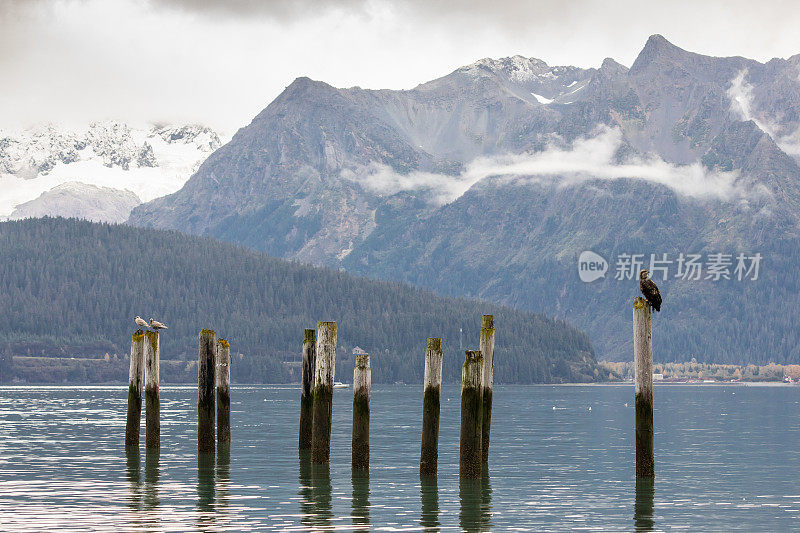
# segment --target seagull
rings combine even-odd
[[[161,329],[169,329],[164,324],[154,320],[155,319],[151,318],[149,320],[149,325],[153,330],[157,331]]]
[[[135,318],[135,323],[141,328],[146,328],[148,327],[148,323],[139,316],[137,315]]]

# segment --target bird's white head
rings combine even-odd
[[[649,271],[645,269],[642,269],[640,272],[640,279],[643,280],[647,279],[649,276]]]

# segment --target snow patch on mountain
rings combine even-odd
[[[219,135],[209,128],[198,125],[160,125],[147,128],[135,128],[123,123],[110,121],[92,123],[84,129],[72,130],[50,125],[14,132],[0,132],[0,218],[10,215],[16,206],[32,200],[64,183],[75,182],[114,189],[128,189],[144,202],[174,192],[181,188],[208,155],[221,145]]]
[[[553,102],[553,99],[550,99],[538,94],[531,92],[531,94],[535,97],[538,102],[545,105],[549,104]]]

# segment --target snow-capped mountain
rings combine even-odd
[[[67,218],[76,218],[99,222],[107,222],[120,223],[125,221],[133,208],[141,203],[139,197],[129,190],[122,190],[76,182],[67,182],[41,194],[38,198],[18,205],[8,219],[15,220],[48,216],[59,216]]]
[[[130,191],[139,201],[148,201],[177,191],[197,169],[202,161],[222,144],[219,135],[210,128],[199,125],[158,125],[147,128],[137,128],[120,122],[96,122],[83,129],[70,129],[49,125],[18,131],[0,131],[0,217],[18,216],[22,213],[37,216],[84,212],[81,205],[65,206],[68,198],[76,202],[109,195],[109,189],[116,190],[111,196],[119,196],[123,190]],[[95,220],[124,220],[116,202],[87,205],[87,210]],[[65,183],[77,183],[96,187],[89,196],[82,194],[91,189],[84,189],[77,195],[74,184],[70,189],[73,194],[65,196],[65,190],[54,190]],[[30,205],[15,211],[18,206],[36,200],[50,190],[56,195],[45,195],[32,211]],[[113,211],[105,214],[96,211],[99,205],[115,205]],[[49,212],[47,206],[57,206],[58,210]],[[126,196],[125,206],[132,200]]]
[[[572,66],[550,66],[540,59],[517,56],[498,59],[485,58],[456,70],[456,74],[471,75],[475,77],[487,76],[502,79],[504,86],[514,92],[517,97],[529,103],[537,103],[545,105],[555,102],[561,104],[569,104],[578,99],[580,92],[587,87],[597,69],[583,69]]]

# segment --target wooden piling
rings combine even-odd
[[[482,462],[488,464],[492,407],[493,369],[493,359],[495,339],[494,319],[494,315],[483,315],[482,320],[482,326],[480,336],[480,349],[484,359],[483,382],[482,398],[483,402],[482,435]]]
[[[634,353],[635,379],[635,437],[636,459],[636,478],[654,478],[654,442],[652,365],[653,361],[651,322],[651,309],[649,303],[641,297],[634,299],[633,313]]]
[[[352,438],[352,460],[351,464],[353,470],[364,470],[369,468],[369,434],[371,387],[371,371],[369,354],[360,354],[356,356],[353,384],[353,415]]]
[[[311,450],[312,444],[313,393],[314,383],[316,348],[316,330],[312,329],[305,329],[304,338],[302,345],[302,366],[301,389],[300,414],[299,443],[299,451]]]
[[[215,452],[214,408],[215,404],[214,392],[215,380],[215,365],[216,335],[214,330],[202,329],[199,335],[198,368],[198,453]]]
[[[131,344],[129,374],[129,383],[125,445],[130,446],[138,447],[140,439],[140,431],[144,374],[144,334],[140,329],[132,335]]]
[[[332,416],[332,403],[337,337],[337,328],[335,322],[318,322],[316,338],[315,381],[313,396],[312,434],[312,464],[328,464],[330,456],[330,440]]]
[[[440,408],[440,393],[442,378],[442,369],[443,355],[440,338],[429,338],[427,342],[427,348],[425,356],[424,385],[422,429],[422,438],[420,462],[420,477],[432,477],[437,476],[438,466],[438,443]]]
[[[160,413],[159,380],[159,364],[160,356],[159,333],[155,331],[148,331],[144,332],[145,372],[146,447],[146,449],[160,450]]]
[[[482,410],[483,406],[482,397],[482,391],[484,360],[480,351],[466,350],[465,355],[465,361],[462,368],[461,419],[459,476],[463,478],[479,478],[482,473]]]
[[[220,449],[229,448],[231,441],[230,416],[230,349],[229,342],[225,339],[218,339],[216,346],[216,373],[217,429],[217,439]]]

